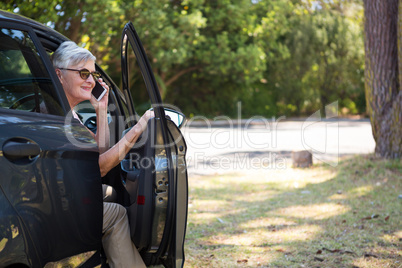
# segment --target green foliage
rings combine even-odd
[[[363,64],[364,60],[362,35],[360,21],[353,20],[335,9],[336,2],[333,7],[327,5],[325,9],[314,9],[310,7],[283,1],[260,1],[256,6],[259,11],[264,6],[271,5],[270,11],[265,14],[261,12],[257,13],[261,18],[261,29],[257,28],[259,42],[267,53],[267,70],[264,74],[264,83],[258,84],[259,91],[255,93],[256,98],[271,95],[270,102],[275,104],[271,111],[280,115],[303,115],[310,114],[339,99],[341,108],[346,107],[350,113],[364,112],[365,106],[361,99],[363,85]],[[345,5],[344,12],[349,11],[353,16],[357,16],[360,10],[354,6]],[[270,115],[269,109],[265,115]]]
[[[164,101],[180,106],[186,114],[201,114],[209,116],[225,115],[233,116],[237,114],[236,103],[242,101],[243,116],[281,116],[308,115],[337,100],[343,113],[364,113],[365,109],[363,77],[364,69],[364,48],[362,38],[362,4],[360,0],[309,1],[289,0],[172,0],[96,0],[80,0],[76,1],[58,0],[27,0],[11,1],[7,0],[0,3],[0,8],[30,17],[54,28],[93,52],[97,56],[97,60],[115,80],[120,81],[120,46],[121,30],[126,21],[132,21],[141,39],[151,63]],[[141,89],[138,82],[141,77],[136,66],[132,62],[131,83]],[[146,102],[147,95],[133,91],[137,103]]]

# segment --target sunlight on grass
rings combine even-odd
[[[287,219],[282,217],[278,217],[274,218],[270,217],[263,217],[265,218],[260,218],[253,220],[251,220],[245,223],[239,224],[240,228],[266,228],[278,226],[286,226],[295,225],[297,221]]]
[[[366,185],[366,186],[357,187],[357,188],[351,190],[350,193],[351,197],[360,197],[366,195],[372,191],[373,191],[374,187],[370,185]]]
[[[331,179],[334,177],[334,173],[332,171],[323,169],[319,167],[313,167],[309,169],[301,169],[293,168],[289,167],[289,168],[282,170],[273,170],[266,173],[265,178],[265,182],[274,182],[279,183],[282,187],[291,188],[302,188],[309,184],[317,184],[322,183]]]
[[[353,262],[354,267],[360,267],[369,268],[373,267],[388,268],[401,268],[401,265],[398,265],[398,263],[395,265],[391,264],[394,263],[394,260],[383,259],[371,258],[361,257],[354,261]]]
[[[186,239],[186,267],[288,267],[292,268],[307,267],[324,267],[332,268],[345,267],[400,268],[402,263],[401,199],[397,197],[402,193],[401,173],[402,169],[401,161],[383,160],[370,155],[350,157],[335,167],[324,165],[316,165],[307,169],[297,169],[249,170],[242,172],[193,177],[189,178],[189,203],[188,225]]]
[[[321,220],[340,215],[349,211],[351,209],[343,205],[331,203],[326,203],[322,204],[317,204],[305,206],[292,206],[280,209],[273,213],[280,215],[305,219],[308,218],[316,220]]]
[[[222,215],[218,213],[199,213],[195,214],[194,214],[189,217],[189,222],[191,222],[195,224],[200,224],[207,223],[213,221],[218,221],[218,218],[222,217]]]
[[[391,243],[395,243],[396,245],[399,241],[400,237],[399,238],[397,233],[395,237],[395,235],[386,234],[382,236],[381,239],[385,241]]]
[[[219,241],[221,243],[228,245],[266,246],[272,244],[274,244],[278,241],[282,243],[287,243],[297,241],[303,241],[309,239],[314,239],[322,231],[321,227],[314,225],[299,225],[295,226],[290,225],[288,226],[277,226],[275,230],[275,228],[263,228],[250,231],[245,231],[241,234],[229,235],[221,235]]]
[[[389,248],[379,245],[375,246],[377,247],[371,249],[366,253],[364,257],[361,257],[355,260],[354,263],[357,267],[370,267],[393,268],[398,268],[402,267],[402,248],[400,247]]]
[[[402,230],[398,231],[395,233],[396,237],[399,237],[397,238],[402,239]],[[400,226],[401,227],[402,229],[402,226]]]
[[[258,191],[247,194],[239,195],[237,199],[238,202],[244,201],[242,202],[248,202],[251,200],[253,200],[253,202],[262,202],[267,200],[268,199],[275,198],[280,192],[281,191],[269,190],[265,190],[267,191],[260,190],[262,191]]]
[[[335,194],[327,198],[330,200],[344,200],[348,198],[348,196],[344,194]]]
[[[191,207],[195,206],[198,208],[198,212],[206,212],[221,211],[224,207],[228,206],[228,202],[227,201],[219,200],[197,200],[193,202]]]

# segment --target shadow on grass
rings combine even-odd
[[[402,263],[401,250],[402,228],[401,206],[402,202],[398,197],[402,190],[401,183],[402,166],[400,160],[388,161],[376,159],[372,156],[355,156],[343,161],[335,168],[323,165],[307,169],[270,170],[248,176],[247,173],[193,178],[190,181],[190,202],[186,246],[186,267],[229,267],[238,266],[261,267],[400,267]]]

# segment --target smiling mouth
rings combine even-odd
[[[92,88],[90,87],[81,87],[83,90],[91,92],[92,90]]]

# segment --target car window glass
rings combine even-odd
[[[127,99],[126,101],[124,94],[120,88],[117,88],[119,92],[116,94],[118,94],[121,101],[122,111],[123,114],[125,119],[129,117],[130,116],[128,107],[127,103]]]
[[[103,76],[102,79],[103,79],[105,83],[109,85],[109,104],[108,109],[111,114],[117,115],[117,113],[112,113],[117,109],[119,109],[120,114],[119,115],[123,116],[122,120],[126,120],[128,121],[129,116],[130,116],[127,104],[127,101],[121,89],[114,84],[107,76]]]
[[[135,112],[140,116],[147,110],[151,108],[151,104],[150,100],[143,76],[139,67],[137,59],[134,52],[132,48],[128,50],[128,56],[129,62],[128,60],[129,70],[129,86],[134,106]],[[131,43],[130,46],[131,48]]]
[[[4,108],[18,110],[59,115],[63,115],[63,112],[55,94],[55,90],[51,80],[38,51],[28,33],[23,31],[12,29],[0,28],[0,108]]]

